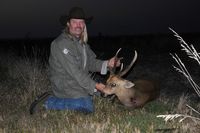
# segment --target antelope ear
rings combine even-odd
[[[125,85],[123,86],[126,88],[130,88],[134,86],[135,84],[134,83],[130,81],[126,81]]]

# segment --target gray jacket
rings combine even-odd
[[[74,98],[85,97],[94,93],[95,87],[95,81],[91,79],[89,72],[96,72],[96,71],[100,72],[102,69],[102,65],[106,66],[105,65],[105,61],[100,60],[96,59],[96,56],[90,48],[88,44],[81,44],[77,39],[70,36],[65,32],[64,32],[54,40],[51,44],[51,48],[49,60],[50,70],[50,79],[52,83],[53,87],[53,91],[55,95],[56,96],[62,98]]]

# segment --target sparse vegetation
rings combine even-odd
[[[178,114],[175,114],[159,115],[157,117],[165,118],[164,119],[166,122],[179,119],[178,122],[181,123],[182,129],[181,127],[181,132],[186,132],[184,133],[191,132],[197,132],[197,130],[200,131],[200,113],[189,105],[188,104],[188,97],[183,95],[181,98],[180,96],[180,98],[177,111]],[[184,75],[194,90],[200,99],[200,88],[193,79],[190,73],[183,62],[177,54],[171,54],[172,58],[175,60],[179,67],[173,66],[175,70]],[[200,66],[200,58],[199,54],[196,50],[193,45],[188,45],[179,34],[176,33],[173,29],[169,28],[174,34],[175,38],[176,36],[182,48],[181,50],[185,51],[188,57],[195,60]],[[186,106],[187,108],[187,109],[185,108]]]

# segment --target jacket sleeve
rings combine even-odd
[[[65,70],[65,74],[69,74],[77,83],[77,85],[78,85],[85,89],[89,94],[93,94],[95,87],[96,82],[90,78],[89,74],[82,70],[78,64],[77,56],[75,54],[74,50],[69,48],[66,48],[61,44],[54,42],[53,42],[52,46],[51,50],[54,55],[58,61]]]

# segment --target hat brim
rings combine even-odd
[[[61,24],[61,25],[65,26],[70,19],[72,19],[70,16],[66,15],[65,16],[61,16],[59,19],[59,20]],[[84,19],[86,24],[88,24],[92,22],[93,18],[93,16],[89,16],[91,17],[83,18],[73,18],[76,19]]]

